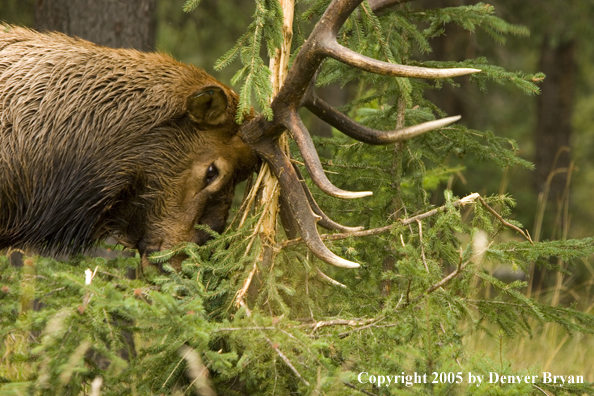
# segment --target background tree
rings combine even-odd
[[[156,0],[124,0],[104,1],[82,0],[45,0],[36,2],[34,26],[37,30],[58,31],[85,39],[101,45],[117,48],[132,48],[144,51],[155,50],[155,18]]]
[[[586,87],[587,78],[580,72],[587,69],[590,40],[594,32],[590,24],[586,23],[583,17],[594,14],[594,8],[591,2],[579,2],[568,8],[565,3],[557,1],[548,2],[543,8],[538,2],[525,2],[519,7],[514,7],[512,12],[511,3],[500,1],[504,13],[514,20],[530,16],[531,34],[530,40],[538,50],[538,60],[534,67],[539,67],[547,76],[542,84],[542,95],[537,97],[536,124],[534,132],[536,173],[535,188],[540,194],[545,190],[545,186],[549,183],[549,197],[553,210],[557,209],[557,202],[562,201],[568,178],[571,178],[571,171],[567,171],[572,161],[581,159],[575,156],[575,143],[580,137],[574,137],[575,104],[579,94],[577,86]],[[555,168],[567,170],[559,172],[547,183],[549,175]],[[562,151],[563,146],[571,150]],[[579,129],[578,134],[585,133]]]
[[[586,198],[591,174],[588,158],[591,154],[590,136],[591,118],[586,115],[593,89],[588,73],[591,67],[591,38],[594,34],[591,25],[586,22],[594,13],[593,3],[585,1],[577,2],[570,7],[564,2],[514,2],[499,0],[492,2],[498,15],[511,22],[527,27],[523,34],[500,39],[507,41],[506,46],[485,46],[479,39],[484,32],[470,35],[459,27],[452,25],[445,26],[447,33],[432,40],[434,55],[438,60],[448,55],[458,59],[473,56],[483,56],[509,68],[535,72],[540,70],[548,77],[538,83],[542,93],[516,103],[505,88],[491,87],[483,102],[477,101],[476,94],[464,86],[458,90],[450,90],[452,101],[437,95],[430,96],[444,109],[462,114],[468,126],[500,130],[503,135],[517,139],[522,148],[522,157],[535,163],[535,171],[526,172],[519,169],[508,169],[502,178],[494,169],[477,164],[476,172],[466,175],[467,187],[454,182],[453,187],[457,189],[500,191],[508,189],[518,200],[518,219],[527,225],[533,234],[547,239],[561,237],[564,222],[563,206],[568,203],[571,228],[568,234],[576,236],[591,235],[591,212]],[[445,6],[463,6],[475,3],[467,0],[447,0]],[[434,1],[424,0],[425,5],[438,6]],[[539,210],[534,210],[534,202],[540,199]],[[580,125],[575,126],[576,120],[580,120]],[[573,160],[573,169],[568,171]]]
[[[529,27],[521,35],[497,39],[508,41],[506,46],[484,46],[480,40],[481,32],[473,35],[454,25],[445,26],[446,34],[433,39],[434,56],[438,59],[449,56],[459,59],[471,56],[484,56],[507,68],[543,72],[547,77],[538,83],[542,93],[516,102],[505,87],[489,87],[489,95],[479,100],[471,87],[462,85],[460,89],[447,88],[448,96],[432,93],[431,99],[449,112],[462,113],[466,125],[500,131],[503,136],[511,137],[518,141],[522,150],[520,155],[534,163],[535,171],[509,167],[502,173],[488,164],[475,162],[470,157],[474,171],[449,182],[455,192],[474,191],[511,192],[518,201],[518,209],[514,216],[528,227],[535,240],[585,236],[592,235],[592,213],[588,203],[592,174],[589,158],[592,154],[590,142],[591,118],[588,113],[593,91],[588,71],[591,67],[591,38],[594,33],[585,16],[594,14],[591,2],[578,2],[569,7],[564,2],[552,1],[543,6],[540,2],[522,2],[494,1],[497,13],[508,21]],[[535,287],[551,282],[546,272],[532,275]],[[443,5],[452,6],[470,5],[473,1],[449,0]],[[438,6],[437,2],[426,0],[426,4]]]

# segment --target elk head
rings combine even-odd
[[[270,167],[278,179],[281,189],[281,204],[289,214],[290,228],[296,229],[309,249],[320,259],[338,267],[355,268],[360,265],[335,255],[323,243],[317,229],[317,224],[327,229],[346,232],[360,229],[342,226],[329,219],[316,204],[297,170],[279,145],[278,138],[286,129],[291,134],[301,153],[307,170],[317,187],[330,196],[347,199],[369,196],[372,192],[349,192],[336,187],[327,179],[311,138],[298,113],[299,108],[305,107],[319,118],[350,137],[369,144],[387,144],[402,141],[457,121],[460,117],[450,117],[392,131],[379,131],[358,124],[317,97],[314,92],[316,74],[321,64],[328,57],[365,71],[389,76],[438,79],[456,77],[481,71],[477,69],[462,68],[450,69],[434,69],[402,65],[384,62],[361,55],[339,44],[337,38],[340,28],[362,0],[333,0],[298,53],[280,91],[271,104],[274,116],[270,122],[260,116],[242,126],[239,133],[241,137]]]
[[[225,227],[237,183],[246,179],[258,163],[258,159],[253,150],[242,141],[238,133],[239,126],[235,123],[236,95],[231,89],[222,85],[202,87],[188,96],[185,105],[187,117],[172,120],[160,127],[164,131],[156,131],[160,136],[178,137],[180,145],[176,143],[161,143],[169,146],[166,152],[181,153],[177,165],[167,158],[162,164],[160,159],[154,158],[154,167],[159,170],[155,177],[161,177],[164,168],[171,167],[173,172],[166,184],[158,188],[162,192],[160,200],[154,200],[153,207],[157,210],[148,212],[149,221],[127,221],[128,224],[147,224],[137,237],[127,231],[125,238],[133,237],[126,244],[139,250],[144,265],[148,265],[148,256],[153,252],[171,249],[183,242],[188,241],[201,245],[210,239],[210,235],[201,229],[197,229],[195,225],[204,225],[221,234]],[[176,255],[169,262],[178,269],[184,255]],[[130,213],[130,203],[126,201],[124,211]],[[119,214],[113,218],[122,218]],[[119,238],[124,243],[125,239]]]
[[[202,223],[221,233],[225,225],[235,185],[253,171],[258,161],[253,149],[241,140],[235,118],[238,98],[234,92],[201,69],[175,61],[167,55],[101,47],[86,41],[55,33],[44,34],[20,27],[0,25],[0,250],[9,247],[32,247],[47,253],[77,253],[112,234],[125,246],[138,249],[147,264],[148,253],[158,250],[171,249],[186,241],[204,243],[208,236],[194,227]]]

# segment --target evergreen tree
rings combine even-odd
[[[253,189],[228,230],[203,246],[188,244],[177,247],[189,256],[178,273],[165,264],[166,274],[150,268],[139,281],[126,278],[126,269],[137,264],[138,258],[106,259],[77,257],[65,263],[39,257],[28,258],[23,269],[11,268],[6,260],[0,261],[0,394],[78,395],[167,394],[229,395],[462,394],[593,394],[590,383],[547,383],[538,366],[518,371],[502,355],[496,361],[470,349],[466,340],[477,331],[486,331],[503,343],[531,336],[541,323],[557,323],[570,334],[594,332],[594,316],[570,307],[538,301],[525,296],[526,281],[502,282],[484,269],[488,262],[507,263],[525,271],[533,264],[566,273],[567,263],[594,253],[594,239],[534,242],[520,224],[508,218],[515,203],[510,196],[481,197],[478,193],[456,198],[449,190],[432,200],[438,186],[455,173],[473,171],[449,165],[450,159],[468,153],[501,166],[532,166],[516,156],[516,143],[491,132],[475,131],[458,123],[391,146],[368,146],[338,134],[331,139],[315,139],[319,151],[326,154],[325,166],[335,184],[351,190],[372,190],[375,196],[345,203],[314,192],[316,199],[330,215],[345,224],[366,226],[367,231],[329,236],[324,241],[342,257],[362,263],[357,270],[334,269],[314,257],[297,239],[287,239],[279,225],[268,232],[275,238],[272,244],[260,234],[270,202],[253,203],[261,193]],[[416,4],[398,0],[398,5],[377,12],[365,1],[348,20],[339,34],[339,42],[364,55],[389,62],[430,67],[472,67],[483,71],[468,78],[480,90],[495,82],[510,84],[529,94],[539,93],[535,82],[544,76],[506,71],[481,59],[452,62],[418,61],[418,52],[431,54],[429,39],[443,33],[443,25],[454,22],[471,33],[480,28],[497,40],[508,34],[526,34],[524,29],[495,18],[492,7],[484,3],[453,8],[423,9]],[[317,79],[318,86],[333,83],[350,86],[358,95],[342,110],[367,126],[388,130],[446,115],[424,97],[427,91],[458,84],[458,79],[431,81],[380,76],[354,70],[335,61],[326,61]],[[216,65],[224,68],[238,58],[242,65],[232,82],[240,85],[241,109],[247,112],[254,98],[259,110],[271,117],[267,105],[275,89],[260,51],[264,45],[270,58],[287,42],[282,33],[284,11],[276,0],[257,0],[253,23]],[[292,54],[296,53],[330,1],[302,1],[294,16]],[[536,377],[534,382],[488,383],[490,374]],[[166,252],[153,255],[154,262],[164,262],[175,253]],[[188,0],[185,7],[190,11],[199,1]],[[292,154],[299,160],[298,149],[290,147]],[[470,382],[481,376],[482,384]]]

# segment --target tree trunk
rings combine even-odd
[[[434,91],[428,90],[426,93],[428,98],[448,115],[461,115],[464,125],[471,126],[476,124],[479,112],[477,108],[473,93],[476,89],[466,78],[455,80],[459,87],[454,87],[449,84],[444,84],[442,89]],[[476,57],[477,48],[476,43],[471,34],[456,24],[448,24],[445,26],[446,34],[431,39],[431,43],[433,50],[427,57],[427,59],[443,61],[462,61],[467,59],[471,59]],[[467,0],[429,0],[425,2],[427,8],[456,7],[462,6],[472,3]]]
[[[569,196],[568,191],[571,172],[571,154],[569,150],[572,131],[571,119],[573,112],[576,72],[575,46],[576,42],[572,40],[553,45],[546,35],[541,48],[539,69],[547,75],[542,85],[542,92],[537,99],[537,122],[534,134],[535,140],[535,169],[534,189],[539,195],[536,219],[533,232],[535,242],[544,239],[566,238],[570,219],[567,212]],[[539,291],[547,283],[546,272],[532,264],[530,270],[531,281],[527,293],[529,298],[533,290]],[[543,235],[543,230],[550,231],[550,235]]]
[[[38,0],[35,15],[34,27],[39,30],[59,31],[72,36],[76,36],[98,44],[115,48],[132,48],[145,51],[153,50],[155,45],[155,18],[156,0],[42,0]]]
[[[573,40],[553,46],[549,40],[545,38],[542,45],[539,69],[546,74],[546,78],[542,84],[542,94],[537,97],[537,123],[535,133],[536,154],[535,159],[536,170],[535,179],[535,188],[538,193],[544,192],[549,174],[555,169],[568,167],[570,160],[569,151],[563,151],[563,148],[569,148],[572,131],[571,119],[573,111],[575,84],[575,41]],[[560,199],[565,188],[567,172],[557,173],[552,179],[549,191],[549,197],[554,200]]]

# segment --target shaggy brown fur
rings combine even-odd
[[[0,248],[33,246],[55,252],[77,252],[110,235],[114,235],[126,245],[144,252],[170,248],[184,241],[205,242],[205,235],[196,231],[195,224],[205,224],[220,232],[224,228],[235,184],[252,172],[257,160],[253,152],[237,135],[238,125],[234,122],[237,100],[235,93],[202,70],[176,61],[167,55],[101,47],[57,33],[42,34],[20,27],[0,26]],[[219,99],[207,100],[214,90],[221,93]],[[198,98],[197,104],[191,105],[191,97]]]

